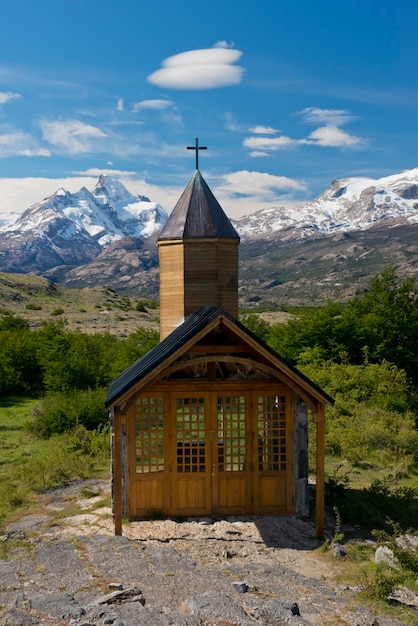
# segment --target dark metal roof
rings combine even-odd
[[[205,328],[208,323],[218,315],[220,311],[229,317],[229,315],[217,307],[211,307],[207,306],[199,309],[193,314],[187,318],[185,322],[178,327],[145,355],[130,366],[115,379],[111,383],[105,403],[106,407],[111,404],[154,369],[163,362],[180,347],[200,331]]]
[[[240,239],[238,234],[197,168],[195,173],[185,189],[168,219],[159,236],[158,241],[164,240],[206,238],[217,238]]]
[[[227,319],[235,326],[258,343],[263,349],[268,351],[274,358],[279,361],[298,378],[304,382],[322,396],[326,402],[333,404],[334,400],[309,379],[280,356],[266,344],[239,322],[222,309],[214,306],[206,306],[199,309],[189,317],[167,337],[141,358],[136,361],[111,382],[105,403],[106,407],[112,405],[132,387],[164,362],[210,323],[216,319],[222,317]]]

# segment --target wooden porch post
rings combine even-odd
[[[122,535],[122,439],[121,434],[122,424],[121,415],[115,406],[113,410],[113,423],[112,446],[112,457],[113,461],[112,466],[113,474],[112,478],[113,486],[113,511],[115,531],[115,535]]]
[[[324,515],[325,511],[324,490],[324,466],[325,444],[325,408],[323,404],[319,404],[316,422],[316,505],[316,533],[317,537],[324,538]]]

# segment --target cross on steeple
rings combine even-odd
[[[207,147],[205,146],[199,146],[198,139],[197,137],[195,141],[195,146],[187,146],[187,149],[194,150],[195,150],[196,154],[196,170],[200,169],[199,168],[199,150],[207,150]]]

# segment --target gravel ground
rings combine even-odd
[[[29,626],[33,624],[56,626],[142,626],[197,626],[304,625],[401,626],[402,622],[373,614],[356,600],[355,590],[334,583],[345,567],[343,561],[314,550],[321,544],[314,538],[315,529],[312,523],[289,516],[195,518],[180,522],[172,520],[141,521],[123,525],[123,537],[114,537],[111,511],[109,507],[109,481],[92,480],[52,492],[43,496],[39,513],[25,516],[8,525],[2,538],[5,557],[0,562],[0,626]]]

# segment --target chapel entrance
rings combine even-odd
[[[131,500],[130,518],[149,515],[151,509],[160,510],[167,515],[185,515],[291,513],[293,504],[290,498],[292,482],[292,396],[284,390],[276,395],[266,391],[216,390],[206,392],[169,392],[158,394],[143,394],[135,402],[135,442],[136,460],[133,484],[129,490],[134,496]]]

